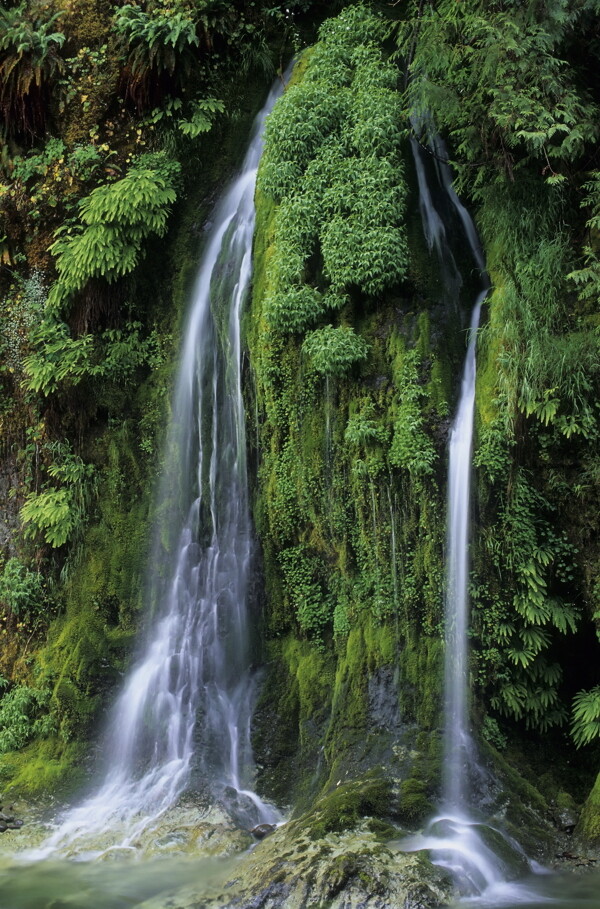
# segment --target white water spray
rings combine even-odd
[[[144,646],[115,706],[105,742],[106,775],[97,793],[67,813],[54,833],[31,859],[66,850],[85,856],[94,854],[92,843],[111,842],[121,848],[134,848],[140,834],[177,802],[194,773],[208,783],[212,797],[223,800],[238,822],[247,826],[279,820],[279,814],[252,791],[253,763],[249,729],[256,690],[251,670],[248,619],[248,587],[253,545],[248,503],[244,417],[241,386],[240,312],[250,283],[256,173],[261,153],[264,122],[282,88],[275,86],[257,120],[242,170],[216,207],[199,269],[181,357],[156,516],[154,549],[148,572],[148,598],[155,613]]]

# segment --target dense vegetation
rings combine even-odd
[[[476,3],[416,4],[397,23],[356,6],[322,26],[318,45],[303,57],[299,83],[291,87],[270,121],[259,183],[259,235],[251,349],[261,413],[257,521],[265,548],[272,657],[297,680],[299,750],[308,746],[306,728],[320,714],[331,778],[338,777],[345,750],[373,732],[369,689],[356,687],[356,677],[382,680],[384,671],[400,665],[399,713],[425,733],[438,727],[439,654],[435,656],[442,618],[444,428],[454,401],[460,360],[457,328],[439,308],[439,298],[410,214],[418,205],[407,165],[408,135],[430,145],[433,159],[449,156],[434,130],[443,130],[459,187],[474,207],[493,285],[480,338],[477,431],[478,519],[473,548],[473,631],[472,676],[486,739],[504,748],[521,726],[569,751],[597,740],[600,716],[597,671],[598,586],[597,461],[599,366],[596,251],[598,102],[595,73],[584,69],[594,43],[594,4],[503,5]],[[304,702],[301,660],[280,635],[306,635],[305,661],[319,659],[332,675],[318,702]],[[418,798],[398,799],[401,818],[418,812],[435,789],[430,769],[415,768]],[[430,736],[424,753],[436,751]]]
[[[446,154],[479,226],[492,284],[479,345],[476,464],[477,510],[472,566],[474,715],[492,746],[545,741],[580,764],[580,782],[546,777],[545,796],[564,785],[579,799],[597,766],[600,731],[600,679],[597,674],[600,603],[598,412],[600,365],[598,329],[600,193],[597,0],[549,0],[545,3],[423,1],[401,5],[351,4],[321,26],[317,42],[300,56],[291,84],[268,124],[258,186],[254,289],[244,322],[251,365],[246,392],[254,447],[253,499],[266,593],[263,660],[269,666],[257,715],[255,740],[264,791],[277,800],[305,799],[326,784],[360,776],[359,797],[340,789],[350,824],[367,790],[407,825],[423,819],[438,794],[446,443],[477,274],[456,223],[453,255],[466,278],[456,307],[443,294],[443,267],[427,248],[421,225],[409,138],[431,146],[431,166]],[[86,751],[93,724],[126,662],[139,614],[152,481],[156,474],[179,316],[208,200],[235,156],[261,89],[319,18],[334,11],[305,1],[274,5],[201,0],[60,3],[25,2],[0,7],[0,216],[2,519],[0,702],[0,782],[31,791],[51,785]],[[600,795],[587,802],[581,831],[600,837]],[[340,805],[333,803],[320,832],[328,832]],[[255,89],[240,100],[240,72]]]
[[[62,777],[92,731],[101,706],[122,669],[138,621],[150,506],[180,314],[196,257],[203,216],[207,216],[215,187],[236,164],[254,109],[299,32],[296,20],[308,4],[233,4],[215,1],[128,4],[86,0],[77,4],[25,2],[1,6],[0,47],[0,285],[3,329],[0,408],[3,494],[0,675],[3,693],[0,785],[13,781],[24,791],[42,790]],[[183,226],[165,239],[175,205]],[[242,73],[249,77],[252,89],[240,94],[235,80]]]

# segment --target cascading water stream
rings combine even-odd
[[[449,445],[446,589],[445,620],[445,752],[443,793],[445,811],[459,814],[467,803],[466,778],[465,770],[474,761],[473,748],[468,719],[468,654],[467,637],[469,613],[468,588],[468,566],[470,480],[476,370],[475,347],[481,307],[487,291],[483,291],[477,300],[472,313],[469,340],[462,379],[458,409],[451,428]]]
[[[147,595],[155,614],[144,645],[116,703],[104,745],[107,763],[104,781],[97,793],[67,813],[56,830],[34,857],[39,858],[59,850],[80,853],[106,833],[119,848],[132,848],[141,832],[153,824],[184,792],[193,773],[208,783],[212,798],[223,799],[238,822],[247,826],[279,820],[279,814],[252,791],[253,763],[249,730],[256,688],[251,671],[248,620],[248,588],[253,545],[248,503],[244,417],[241,384],[240,312],[249,286],[254,225],[254,191],[265,120],[283,86],[275,85],[257,119],[242,170],[216,207],[199,270],[182,351],[158,501],[153,553],[148,571]]]
[[[464,363],[458,407],[450,430],[449,449],[445,616],[445,722],[442,803],[440,813],[430,821],[424,834],[404,844],[407,849],[429,849],[433,862],[452,872],[461,894],[471,896],[484,893],[518,902],[530,895],[530,891],[517,890],[508,881],[532,867],[519,845],[504,833],[479,820],[472,804],[474,779],[480,784],[485,773],[478,763],[477,752],[470,730],[468,668],[470,490],[476,373],[476,338],[482,304],[489,286],[477,233],[471,218],[454,191],[446,151],[440,139],[433,141],[431,161],[419,143],[412,140],[424,233],[429,249],[438,254],[447,294],[455,295],[454,304],[457,308],[458,293],[464,283],[448,244],[448,227],[442,211],[438,210],[435,198],[445,199],[458,218],[473,261],[481,277],[482,288],[475,301],[470,322],[468,346]],[[431,187],[429,173],[433,170],[436,183]]]

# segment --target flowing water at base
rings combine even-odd
[[[113,855],[94,862],[53,859],[33,864],[19,864],[0,854],[0,909],[230,909],[241,901],[246,906],[252,905],[255,894],[237,891],[235,885],[243,862],[253,858],[247,855],[215,857],[166,853],[142,860]],[[583,909],[600,909],[600,872],[581,874],[534,874],[521,879],[518,884],[505,882],[489,888],[483,896],[462,899],[451,909]],[[400,909],[381,900],[386,898],[379,892],[372,902],[365,905]],[[267,906],[271,909],[288,909],[284,903],[255,901],[254,906]],[[179,844],[172,842],[170,847],[176,850]],[[164,849],[168,844],[158,843]]]
[[[600,873],[590,873],[579,876],[564,874],[535,874],[516,883],[501,883],[489,889],[484,895],[462,900],[455,908],[466,907],[476,909],[550,909],[600,909]]]

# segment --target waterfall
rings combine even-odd
[[[427,152],[413,139],[412,146],[416,169],[423,230],[429,249],[436,252],[444,275],[452,275],[450,288],[444,288],[455,294],[454,306],[458,308],[458,294],[464,282],[458,270],[451,250],[443,211],[439,211],[434,200],[435,194],[430,183],[430,171],[434,176],[433,184],[439,198],[450,202],[461,223],[472,259],[481,275],[482,289],[476,299],[472,310],[458,404],[449,435],[445,609],[445,664],[444,668],[445,716],[443,785],[442,800],[445,812],[463,815],[468,803],[467,773],[475,762],[475,751],[471,737],[468,710],[468,637],[469,599],[468,595],[471,467],[476,375],[476,339],[482,305],[489,286],[483,257],[473,222],[454,190],[445,147],[438,137],[432,143],[434,153],[426,160]]]
[[[490,287],[475,225],[454,190],[445,147],[439,138],[432,141],[431,157],[414,139],[412,145],[419,191],[424,235],[429,248],[439,256],[446,295],[455,295],[454,306],[458,309],[458,293],[464,283],[448,244],[449,227],[443,210],[438,209],[436,200],[447,200],[442,208],[453,210],[458,219],[473,262],[481,277],[482,288],[474,301],[457,409],[450,429],[449,446],[445,613],[444,705],[445,709],[442,802],[440,813],[429,822],[424,834],[405,841],[402,847],[409,851],[429,849],[432,862],[450,870],[462,895],[497,894],[519,902],[522,897],[515,884],[507,883],[526,869],[534,870],[519,845],[503,832],[480,820],[479,813],[473,805],[473,780],[480,782],[485,775],[477,760],[477,752],[470,730],[468,661],[470,492],[476,373],[476,338],[482,304]]]
[[[248,585],[252,564],[253,541],[248,502],[245,426],[241,386],[240,314],[250,282],[254,219],[254,192],[265,120],[282,88],[278,81],[256,121],[240,175],[231,184],[212,214],[184,337],[156,511],[154,547],[147,574],[147,598],[154,614],[139,656],[114,707],[104,746],[106,765],[105,778],[96,794],[69,811],[38,853],[37,858],[106,834],[122,848],[132,847],[140,834],[178,800],[194,775],[208,784],[211,797],[224,801],[238,823],[249,826],[278,820],[278,814],[252,791],[253,762],[249,732],[256,687],[251,669],[248,618]]]
[[[463,371],[458,408],[451,428],[449,445],[445,620],[445,747],[443,799],[447,811],[461,812],[467,803],[466,770],[474,758],[468,716],[468,652],[467,637],[469,613],[468,581],[469,565],[468,553],[470,524],[469,517],[472,443],[476,371],[475,345],[481,307],[487,291],[483,290],[472,311],[469,341]]]

